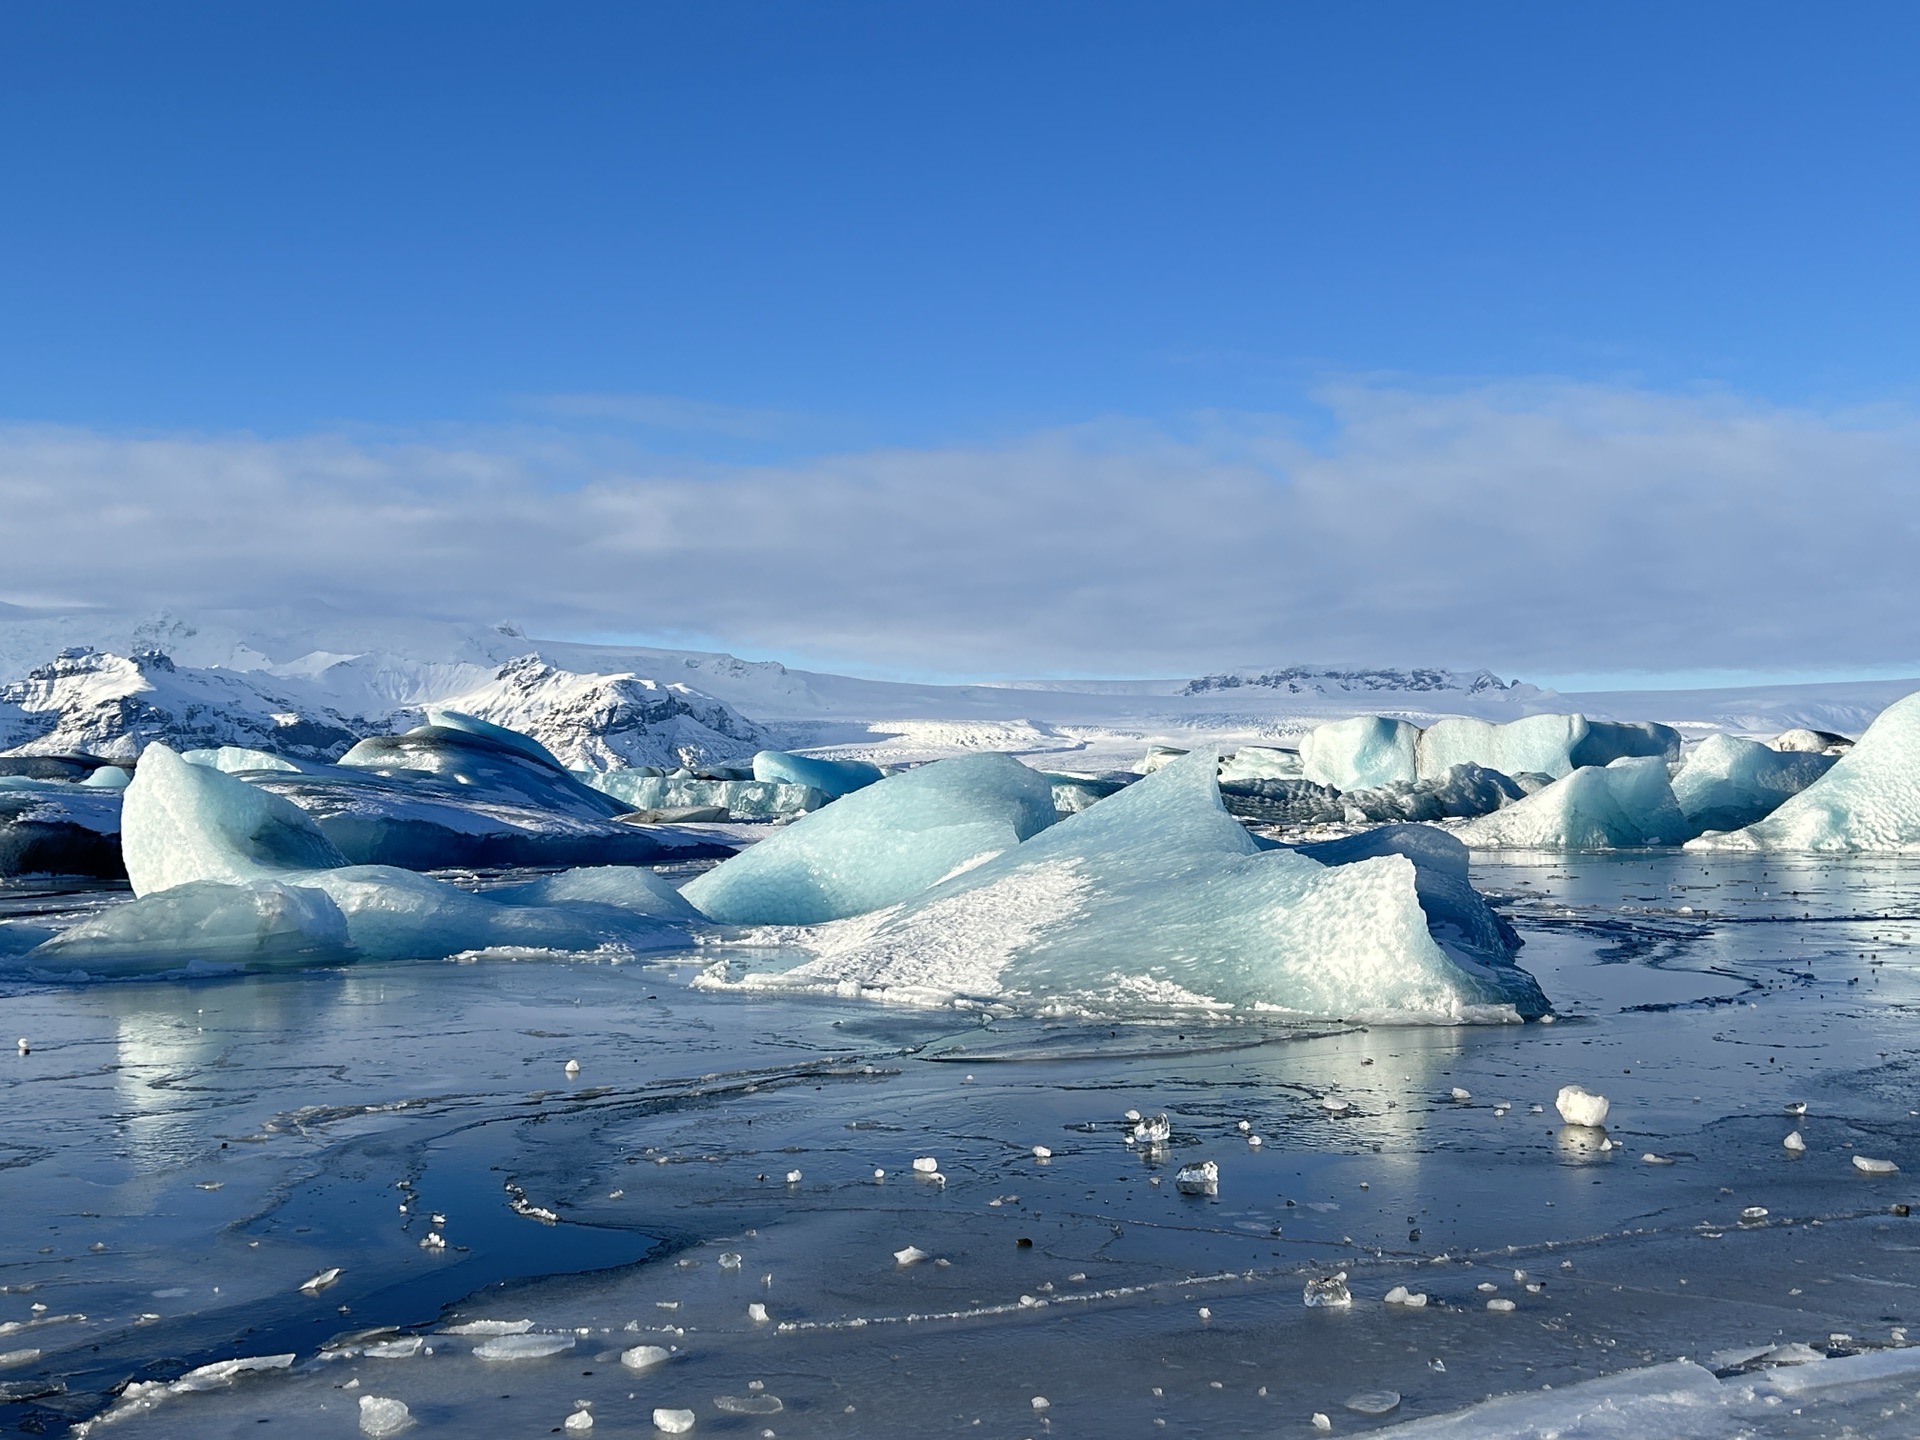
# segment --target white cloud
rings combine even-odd
[[[482,619],[511,615],[544,632],[702,635],[755,651],[834,655],[925,671],[1179,673],[1225,664],[1300,659],[1482,663],[1520,674],[1597,670],[1878,666],[1920,660],[1920,622],[1910,578],[1920,520],[1920,422],[1909,412],[1812,413],[1737,401],[1545,383],[1432,392],[1356,384],[1325,393],[1330,439],[1311,446],[1274,418],[1216,415],[1174,432],[1119,422],[1039,435],[998,447],[871,451],[786,465],[669,471],[615,454],[603,439],[376,445],[323,436],[280,442],[233,436],[134,438],[29,426],[0,430],[0,598],[81,595],[107,606],[246,606],[282,596],[320,596],[343,608]]]

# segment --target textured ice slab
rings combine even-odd
[[[1579,768],[1606,765],[1616,759],[1631,757],[1679,758],[1682,741],[1678,731],[1660,724],[1592,721],[1579,714],[1543,714],[1502,724],[1466,717],[1450,717],[1437,721],[1420,734],[1416,764],[1420,778],[1437,776],[1457,764],[1470,762],[1510,776],[1535,772],[1559,779]]]
[[[1223,759],[1218,773],[1222,784],[1269,779],[1304,778],[1304,763],[1300,752],[1272,747],[1245,746]]]
[[[965,866],[1003,852],[1045,829],[1055,818],[1052,786],[1046,776],[1005,755],[988,753],[943,761],[887,778],[793,823],[688,884],[684,896],[714,920],[745,924],[811,924],[865,913],[903,901]]]
[[[1702,741],[1689,754],[1672,783],[1676,801],[1697,830],[1736,831],[1762,819],[1825,774],[1835,763],[1835,758],[1818,752],[1782,751],[1756,741],[1715,733]]]
[[[1664,760],[1649,757],[1620,759],[1604,766],[1586,766],[1496,813],[1465,822],[1454,833],[1472,848],[1598,849],[1680,844],[1696,832],[1675,800]]]
[[[879,767],[868,762],[818,759],[781,751],[763,750],[754,755],[752,763],[753,778],[758,781],[779,784],[809,786],[836,798],[877,782],[884,776]]]
[[[1819,779],[1790,798],[1763,820],[1731,833],[1707,835],[1692,843],[1702,849],[1829,851],[1899,851],[1920,849],[1920,692],[1896,702],[1879,715],[1854,746]]]
[[[735,819],[771,819],[818,810],[832,797],[812,786],[750,780],[706,780],[695,778],[653,776],[631,771],[611,771],[594,774],[588,784],[619,799],[633,811],[709,807],[723,807]]]
[[[1515,966],[1448,954],[1434,938],[1419,900],[1416,863],[1400,852],[1329,867],[1293,850],[1265,849],[1223,809],[1214,778],[1215,756],[1204,750],[1174,762],[1128,789],[894,908],[813,929],[798,938],[815,957],[782,974],[746,977],[752,986],[818,988],[925,1004],[984,997],[1015,1005],[1100,1010],[1190,1006],[1429,1019],[1541,1013],[1546,1005],[1533,979]]]
[[[1303,737],[1299,751],[1305,779],[1343,791],[1374,788],[1393,783],[1411,783],[1416,777],[1415,751],[1421,731],[1409,722],[1380,716],[1360,716],[1320,725]]]

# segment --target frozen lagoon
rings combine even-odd
[[[690,987],[712,951],[647,959],[368,965],[342,971],[67,986],[10,982],[5,1005],[31,1053],[6,1058],[0,1129],[0,1306],[1,1424],[55,1435],[113,1409],[117,1388],[241,1357],[294,1356],[289,1365],[174,1394],[94,1428],[103,1436],[357,1435],[362,1395],[404,1400],[420,1434],[547,1435],[588,1402],[595,1436],[651,1436],[655,1408],[692,1410],[698,1435],[1313,1435],[1313,1413],[1354,1434],[1518,1393],[1656,1366],[1628,1392],[1679,1397],[1639,1430],[1562,1428],[1565,1435],[1909,1435],[1920,1428],[1920,1369],[1821,1390],[1806,1367],[1703,1382],[1676,1357],[1731,1371],[1736,1353],[1795,1342],[1840,1351],[1885,1346],[1920,1319],[1920,1231],[1893,1207],[1920,1201],[1920,1092],[1912,1057],[1920,899],[1900,858],[1663,853],[1475,857],[1474,876],[1528,939],[1521,960],[1557,1005],[1558,1023],[1448,1028],[1226,1023],[1195,1015],[1131,1025],[989,1017]],[[453,1325],[518,1320],[555,1337],[545,1358],[484,1360]],[[1610,1149],[1558,1122],[1553,1096],[1568,1083],[1608,1095]],[[118,897],[13,888],[0,908],[44,922]],[[1352,1307],[1303,1306],[1305,1283],[1343,1270]],[[1218,1195],[1179,1195],[1173,1175],[1202,1159],[1219,1163]],[[1166,1146],[1129,1145],[1128,1110],[1172,1120]],[[1349,1397],[1389,1390],[1402,1402],[1385,1416],[1348,1410]],[[642,1372],[618,1358],[640,1344],[673,1352]],[[1379,1303],[1396,1284],[1431,1298],[1419,1308]],[[1486,1416],[1458,1433],[1532,1433]],[[1891,1175],[1858,1172],[1853,1154],[1897,1162]]]

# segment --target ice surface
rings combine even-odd
[[[800,940],[816,957],[783,973],[749,975],[742,983],[758,987],[813,987],[940,1004],[968,997],[1101,1008],[1146,1002],[1333,1015],[1369,1014],[1458,1019],[1481,1013],[1540,1014],[1547,1007],[1531,977],[1511,964],[1447,954],[1429,931],[1413,860],[1396,852],[1329,867],[1295,851],[1263,849],[1220,805],[1211,752],[1195,752],[1010,850],[883,912],[816,928]],[[844,801],[795,826],[796,830],[832,816]]]
[[[1051,785],[1042,774],[1005,755],[985,754],[943,761],[887,778],[792,823],[688,884],[684,896],[714,920],[748,924],[809,924],[867,913],[907,899],[962,868],[1003,852],[1045,829],[1055,818]]]
[[[1303,737],[1299,752],[1305,779],[1343,791],[1369,789],[1393,783],[1412,783],[1416,778],[1415,753],[1421,730],[1409,722],[1370,714],[1320,725]]]
[[[1498,812],[1463,823],[1454,832],[1472,848],[1540,848],[1595,849],[1680,844],[1696,832],[1675,799],[1664,760],[1650,757],[1619,759],[1606,765],[1583,767]]]
[[[774,750],[764,750],[755,754],[752,761],[753,779],[761,782],[812,787],[831,797],[844,796],[880,780],[884,772],[870,762],[820,759]]]
[[[1532,771],[1560,779],[1579,767],[1603,766],[1623,757],[1679,758],[1682,736],[1670,727],[1649,722],[1627,723],[1591,720],[1580,714],[1541,714],[1499,724],[1464,716],[1440,718],[1420,734],[1417,755],[1418,774],[1423,777],[1435,776],[1460,763],[1471,762],[1510,776]]]
[[[1715,732],[1690,751],[1671,784],[1678,805],[1697,830],[1731,831],[1756,823],[1825,774],[1837,761],[1821,753],[1776,749],[1752,740]]]
[[[1920,692],[1896,702],[1881,713],[1853,747],[1820,778],[1785,801],[1769,816],[1740,830],[1706,835],[1693,842],[1694,848],[1781,851],[1906,851],[1920,848]]]
[[[304,769],[313,768],[267,752],[238,746],[220,746],[209,748],[192,749],[180,752],[181,758],[190,763],[206,766],[228,773],[243,773],[248,771],[269,770],[298,773]]]
[[[413,1422],[409,1408],[404,1402],[393,1398],[364,1395],[359,1398],[359,1426],[362,1433],[377,1440],[397,1434]]]

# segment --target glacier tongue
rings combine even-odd
[[[1382,853],[1331,867],[1292,850],[1266,849],[1223,810],[1214,778],[1216,755],[1204,750],[1181,758],[1110,798],[889,910],[818,926],[800,937],[814,957],[783,973],[745,976],[748,986],[818,988],[924,1002],[988,996],[1013,1005],[1110,1010],[1186,1003],[1211,1008],[1429,1020],[1543,1014],[1547,1005],[1532,977],[1512,964],[1450,956],[1435,940],[1419,898],[1417,864],[1404,853]],[[1441,842],[1422,851],[1429,866],[1458,869]]]
[[[988,753],[942,761],[887,778],[802,817],[687,885],[685,897],[716,921],[746,924],[810,924],[866,913],[908,899],[963,866],[1012,848],[1052,824],[1055,818],[1052,784],[1046,776],[1006,755]]]
[[[1691,846],[1700,849],[1835,851],[1899,851],[1920,849],[1920,692],[1889,705],[1872,723],[1856,744],[1818,779],[1789,798],[1765,818],[1737,831],[1704,835]]]

